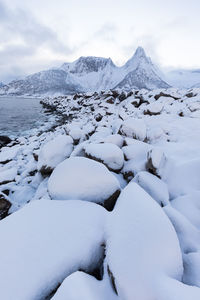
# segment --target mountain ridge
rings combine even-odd
[[[25,79],[11,81],[10,83],[0,88],[0,95],[35,95],[72,94],[78,92],[91,92],[118,88],[128,90],[135,88],[142,89],[167,88],[171,86],[163,80],[159,74],[159,70],[146,55],[145,51],[142,47],[138,47],[133,55],[123,66],[119,67],[114,64],[111,58],[107,58],[91,56],[82,56],[73,62],[65,62],[59,67],[35,73],[24,78]]]

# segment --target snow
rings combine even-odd
[[[137,299],[147,300],[160,299],[157,294],[157,288],[156,284],[162,276],[164,281],[168,276],[181,281],[183,271],[181,253],[177,237],[174,229],[169,220],[156,202],[140,187],[132,181],[123,191],[117,202],[116,207],[108,221],[107,227],[107,259],[109,267],[114,276],[117,290],[120,298],[128,300]]]
[[[105,277],[103,281],[99,281],[93,277],[85,273],[81,272],[76,272],[71,275],[65,279],[61,286],[56,293],[52,300],[81,300],[79,299],[86,300],[117,300],[118,298],[114,293],[109,283],[109,279]]]
[[[73,199],[77,199],[87,201],[91,201],[97,203],[102,203],[115,193],[118,190],[120,190],[119,182],[108,170],[105,166],[100,163],[87,158],[81,157],[72,157],[67,159],[56,167],[53,172],[49,179],[48,184],[48,190],[52,199],[64,200]]]
[[[123,146],[124,140],[122,136],[118,134],[112,134],[114,135],[110,135],[106,137],[103,141],[106,143],[109,143],[114,144],[120,148]]]
[[[187,195],[176,198],[172,201],[171,202],[172,207],[179,211],[180,212],[195,226],[199,229],[200,229],[200,191],[194,191]]]
[[[131,137],[139,140],[144,141],[146,137],[146,127],[144,122],[142,119],[138,119],[130,118],[126,120],[125,120],[122,125],[120,129],[121,133],[128,137]]]
[[[144,172],[140,172],[135,176],[134,181],[135,182],[141,186],[146,192],[162,206],[168,205],[169,203],[169,194],[167,185],[161,180],[157,177],[147,172],[143,171]]]
[[[109,143],[95,144],[91,143],[91,144],[86,145],[84,149],[87,156],[104,163],[110,170],[114,171],[118,171],[122,169],[124,161],[124,156],[122,151],[119,147],[114,144]]]
[[[183,163],[179,163],[173,162],[175,163],[171,166],[170,171],[165,174],[163,178],[168,185],[169,190],[171,198],[174,198],[188,194],[196,190],[200,192],[200,161],[197,157],[197,159],[190,160]]]
[[[45,144],[41,149],[39,153],[38,162],[38,170],[40,170],[44,167],[53,169],[61,162],[66,158],[69,157],[73,149],[73,141],[71,137],[69,136],[61,135],[59,136]]]
[[[17,174],[17,170],[14,166],[14,168],[7,169],[0,172],[0,184],[2,184],[4,182],[11,181],[15,180],[15,178]]]
[[[11,160],[13,160],[16,156],[20,149],[20,147],[18,146],[16,146],[10,149],[9,147],[3,147],[5,148],[1,149],[0,158],[0,163]]]
[[[101,245],[104,238],[104,220],[107,212],[101,207],[91,203],[87,203],[80,201],[35,201],[0,222],[0,229],[1,241],[0,254],[2,258],[0,262],[0,283],[1,299],[10,300],[44,299],[67,276],[81,268],[87,270],[94,268],[97,265],[102,254]]]
[[[46,288],[45,297],[24,296],[25,299],[43,299],[55,288],[62,284],[53,297],[97,299],[150,300],[199,300],[200,267],[200,219],[199,215],[200,203],[199,159],[200,147],[199,137],[200,133],[200,89],[183,90],[171,89],[148,90],[114,91],[110,90],[96,93],[69,95],[42,100],[45,105],[59,114],[60,122],[50,130],[45,127],[31,131],[29,136],[19,138],[0,150],[0,178],[9,178],[13,181],[0,182],[0,194],[12,204],[9,211],[12,215],[0,221],[1,247],[0,278],[0,289],[5,282],[1,280],[5,275],[6,286],[1,289],[8,298],[0,295],[0,298],[8,300],[14,286],[13,299],[23,299],[16,291],[20,281],[20,292],[42,291]],[[44,161],[48,160],[49,167],[55,159],[59,160],[45,175],[38,171],[37,157],[45,145],[61,137],[65,139],[67,134],[73,136],[68,138],[73,149],[69,158],[65,158],[67,147],[58,147],[56,143],[44,153]],[[104,260],[104,275],[102,281],[97,281],[86,269],[87,265],[96,267],[100,251],[102,256],[104,246],[107,255]],[[129,128],[132,133],[138,133],[137,137],[122,131],[123,125],[130,120],[144,124],[145,132],[142,138],[142,131],[139,125]],[[70,247],[70,256],[83,250],[83,257],[79,255],[75,265],[73,260],[64,260],[68,253],[67,247]],[[124,156],[122,169],[111,171],[111,163],[116,162],[115,167],[119,166],[119,156]],[[111,214],[95,203],[101,204],[107,209],[108,198],[114,208]],[[94,227],[98,241],[94,246],[94,239],[86,240]],[[158,107],[162,108],[159,114],[143,114],[150,107],[158,112]],[[86,158],[85,149],[91,149],[91,158]],[[83,268],[79,263],[87,260],[88,264]],[[81,237],[80,243],[76,242],[77,231]],[[114,99],[113,104],[107,103],[108,97]],[[95,119],[99,113],[102,117],[101,122]],[[39,263],[34,265],[33,257],[37,257]],[[120,296],[114,294],[115,286]],[[37,274],[37,282],[31,279]],[[103,163],[97,162],[93,159],[100,159]],[[94,212],[99,209],[98,218]],[[93,265],[95,254],[98,258]],[[49,268],[56,263],[54,270]],[[83,210],[83,205],[88,206]],[[26,206],[30,200],[31,204]]]

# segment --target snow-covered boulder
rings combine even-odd
[[[15,167],[11,168],[10,168],[3,170],[0,169],[0,185],[8,183],[15,180],[15,178],[17,175],[17,168]]]
[[[151,173],[159,177],[163,176],[162,175],[163,170],[166,164],[166,157],[162,149],[158,148],[154,148],[150,150],[147,155],[147,160],[146,169]]]
[[[50,195],[52,199],[65,200],[72,199],[76,200],[76,199],[98,203],[104,205],[108,210],[112,210],[113,207],[120,192],[120,186],[118,181],[112,173],[102,164],[93,160],[87,158],[81,157],[72,157],[67,159],[58,165],[54,170],[49,179],[48,184],[48,190]]]
[[[0,255],[2,258],[0,261],[0,298],[4,300],[20,300],[45,299],[68,275],[81,269],[87,271],[91,271],[97,267],[103,256],[103,250],[101,246],[104,240],[104,226],[106,213],[105,209],[95,204],[81,201],[52,201],[38,200],[27,205],[22,209],[15,213],[0,221],[0,232],[1,240]]]
[[[194,191],[187,195],[176,198],[172,201],[171,202],[172,207],[176,209],[180,212],[195,226],[200,230],[200,191]]]
[[[168,186],[171,198],[174,198],[188,194],[195,191],[200,191],[200,159],[198,158],[199,159],[194,159],[180,164],[174,163],[169,171],[165,174],[165,178],[164,179]]]
[[[105,277],[103,281],[99,281],[93,277],[85,273],[81,272],[75,272],[64,280],[64,281],[56,293],[52,300],[104,300],[117,300],[118,298],[114,292],[113,292],[112,288],[109,283],[109,279]]]
[[[163,108],[164,105],[161,103],[154,102],[150,104],[145,107],[144,111],[144,115],[150,115],[150,116],[154,115],[158,115],[162,112]]]
[[[142,171],[144,172],[139,172],[134,179],[134,183],[135,182],[141,186],[151,197],[159,203],[159,205],[164,206],[169,204],[169,194],[168,189],[166,183],[165,183],[156,176],[153,175],[148,172],[146,172]]]
[[[69,136],[64,135],[60,135],[48,142],[42,147],[39,153],[37,169],[41,172],[42,175],[49,175],[57,165],[65,159],[69,157],[73,149],[73,139]]]
[[[122,169],[124,161],[124,155],[122,151],[119,147],[114,144],[108,143],[97,144],[91,143],[92,144],[87,144],[85,147],[85,152],[87,157],[95,160],[101,162],[107,166],[109,170],[114,171],[119,171]]]
[[[133,139],[132,140],[131,144],[122,148],[126,160],[128,160],[128,161],[124,163],[124,166],[122,170],[123,175],[126,180],[130,181],[138,172],[146,170],[147,155],[148,151],[152,148],[151,146],[143,142]]]
[[[12,147],[6,147],[2,148],[1,152],[0,153],[0,163],[5,163],[10,161],[14,159],[15,159],[15,158],[19,151],[20,150],[20,146],[16,145],[18,146]]]
[[[120,148],[123,146],[124,140],[122,136],[118,134],[114,134],[107,136],[103,141],[103,142],[108,143],[114,144],[118,146]]]
[[[133,139],[131,140],[131,144],[123,147],[122,149],[124,153],[126,161],[127,160],[132,160],[130,159],[141,160],[147,160],[147,154],[150,149],[152,149],[152,145],[151,147],[149,144]]]
[[[3,193],[0,192],[0,220],[6,217],[8,214],[9,208],[10,210],[11,204],[9,200],[8,202],[8,200]]]
[[[141,141],[144,141],[146,137],[146,126],[143,120],[141,119],[129,118],[123,122],[120,128],[120,130],[121,134],[126,136],[127,137],[133,138],[137,139]]]
[[[133,299],[143,300],[166,299],[170,300],[176,298],[165,298],[158,290],[170,276],[174,279],[181,280],[183,271],[181,253],[178,240],[174,228],[160,206],[140,187],[132,181],[123,191],[117,202],[115,209],[108,220],[107,256],[107,260],[112,279],[120,299],[132,300]]]

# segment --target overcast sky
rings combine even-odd
[[[96,56],[111,57],[117,65],[122,65],[127,59],[131,57],[138,46],[142,46],[153,61],[163,67],[186,68],[200,68],[200,0],[194,0],[100,0],[0,0],[0,81],[6,81],[54,66],[58,66],[65,61],[72,61],[81,56],[91,55]]]

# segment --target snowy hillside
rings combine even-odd
[[[200,87],[200,71],[199,69],[195,69],[193,70],[174,70],[166,73],[165,75],[165,79],[169,84],[178,88],[187,88]]]
[[[138,48],[132,58],[122,67],[117,67],[110,58],[88,57],[81,57],[73,63],[65,63],[59,68],[40,72],[29,76],[22,80],[13,81],[4,87],[0,89],[0,94],[25,95],[39,95],[72,94],[76,92],[92,92],[106,90],[118,87],[125,90],[130,90],[133,88],[145,88],[149,89],[160,88],[166,88],[170,86],[160,78],[160,72],[157,67],[152,64],[151,59],[147,57],[143,48],[139,47]]]
[[[59,124],[54,124],[47,130],[47,123],[25,136],[12,141],[8,139],[0,150],[0,234],[1,238],[0,257],[0,298],[4,300],[78,300],[82,299],[87,300],[200,300],[200,157],[200,88],[185,90],[169,88],[169,89],[143,90],[134,89],[130,91],[108,90],[103,92],[85,93],[43,99],[41,102],[48,113],[53,112],[62,117]],[[108,64],[114,69],[110,61],[96,61],[90,65],[84,63],[65,66],[75,72],[89,74],[97,68],[104,68]]]

